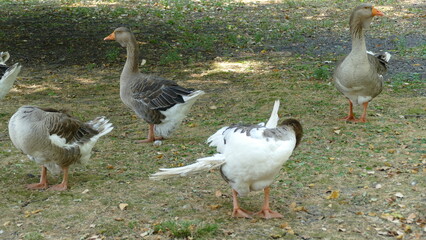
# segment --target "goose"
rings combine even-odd
[[[63,180],[60,184],[52,186],[48,189],[62,191],[68,189],[68,170],[70,165],[79,162],[84,163],[88,161],[90,157],[92,148],[100,137],[110,132],[113,128],[109,120],[104,117],[98,117],[93,120],[84,123],[68,114],[65,110],[58,110],[47,108],[41,108],[33,106],[21,106],[11,118],[9,122],[9,135],[15,147],[20,150],[31,159],[42,166],[40,182],[27,185],[27,189],[44,189],[48,188],[47,175],[47,169],[54,174],[58,174],[63,170]]]
[[[350,17],[350,30],[352,41],[352,48],[350,53],[338,63],[333,74],[333,78],[335,86],[349,101],[349,115],[341,120],[357,122],[366,122],[367,109],[369,102],[381,92],[383,88],[383,75],[387,70],[387,65],[390,59],[391,55],[387,52],[379,54],[375,54],[366,50],[364,31],[369,28],[371,22],[374,16],[385,16],[382,12],[378,10],[370,4],[362,4],[354,9]],[[355,119],[353,108],[354,103],[356,105],[363,105],[363,111],[362,115],[359,119]]]
[[[239,124],[230,125],[222,128],[208,138],[207,141],[211,146],[216,147],[218,153],[211,156],[198,159],[194,164],[176,168],[162,168],[158,172],[151,175],[149,179],[156,180],[177,176],[185,176],[191,174],[197,173],[219,167],[222,177],[232,187],[233,205],[232,217],[236,217],[251,218],[253,214],[246,210],[242,209],[239,205],[237,197],[246,195],[251,191],[264,191],[264,202],[260,211],[254,214],[263,218],[283,218],[281,214],[270,209],[269,202],[270,186],[279,172],[282,166],[289,158],[302,139],[303,129],[299,121],[292,119],[287,119],[278,124],[279,119],[277,114],[279,106],[279,101],[276,101],[270,118],[266,124],[245,125]]]
[[[157,76],[144,74],[139,71],[138,65],[139,51],[135,37],[129,29],[124,27],[119,27],[113,31],[110,35],[104,38],[104,40],[114,40],[127,49],[127,59],[120,77],[120,97],[124,104],[135,112],[137,116],[145,120],[149,125],[148,137],[144,140],[135,141],[141,143],[152,142],[169,137],[178,127],[189,111],[191,107],[199,97],[203,95],[205,91],[189,89],[179,86],[176,82]]]
[[[21,65],[18,63],[16,63],[10,67],[6,66],[6,61],[10,58],[10,54],[7,52],[0,52],[0,99],[3,99],[8,92],[9,92],[12,87],[15,80],[21,69]]]

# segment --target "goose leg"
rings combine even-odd
[[[261,210],[257,213],[255,214],[257,215],[267,219],[274,218],[281,218],[284,216],[279,213],[271,210],[269,204],[269,199],[270,187],[266,187],[264,190],[264,203]]]
[[[360,119],[356,120],[356,122],[364,122],[364,123],[366,122],[367,108],[369,103],[368,102],[364,102],[366,103],[363,103],[363,111],[362,115]]]
[[[149,130],[147,139],[143,140],[139,140],[135,142],[138,143],[145,143],[154,142],[156,140],[161,140],[164,138],[160,137],[155,137],[154,128],[154,124],[149,124]]]
[[[47,168],[44,166],[42,166],[42,170],[41,174],[40,181],[39,183],[31,184],[26,185],[26,188],[31,189],[46,189],[48,187],[47,176]]]
[[[62,168],[63,172],[63,181],[59,184],[53,186],[49,188],[49,190],[53,190],[62,191],[66,190],[68,185],[67,186],[68,180],[68,171],[69,167],[64,167]]]
[[[251,218],[252,213],[243,209],[239,206],[237,197],[238,193],[233,189],[232,188],[233,202],[233,208],[232,217],[236,217]]]
[[[355,117],[353,113],[353,104],[348,98],[349,102],[349,112],[347,117],[340,119],[342,120],[351,121],[355,121]]]

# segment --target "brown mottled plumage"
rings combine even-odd
[[[368,29],[374,16],[383,16],[383,13],[379,11],[370,4],[362,4],[354,9],[350,18],[350,29],[352,40],[352,51],[343,59],[338,63],[334,72],[333,78],[336,88],[348,98],[350,106],[349,115],[343,120],[365,122],[368,103],[374,98],[379,95],[383,88],[383,75],[386,71],[386,65],[390,58],[390,54],[386,53],[382,54],[374,54],[367,52],[364,34],[364,30]],[[353,104],[357,105],[362,104],[364,108],[363,114],[360,119],[355,119],[353,112]]]
[[[191,89],[181,87],[176,82],[152,75],[142,74],[139,70],[138,64],[139,58],[139,51],[136,40],[132,32],[123,26],[114,30],[115,31],[103,40],[115,40],[127,49],[127,59],[120,77],[120,96],[124,104],[134,111],[139,117],[143,119],[150,125],[148,138],[138,142],[150,142],[167,137],[179,126],[185,116],[189,111],[192,105],[204,92],[200,90],[195,91]],[[155,135],[159,136],[156,139]]]
[[[61,184],[53,186],[52,189],[57,190],[65,190],[67,186],[68,170],[69,166],[75,163],[84,162],[90,158],[91,151],[98,138],[110,132],[113,128],[111,123],[103,117],[99,117],[89,122],[83,122],[73,117],[64,111],[47,108],[40,108],[32,106],[22,106],[11,118],[9,124],[9,134],[13,144],[30,158],[42,166],[42,173],[40,183],[28,185],[28,188],[35,189],[47,188],[46,168],[47,169],[57,175],[62,170],[64,173],[64,178]]]

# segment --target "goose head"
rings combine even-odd
[[[350,30],[352,34],[356,37],[361,37],[363,33],[361,32],[365,29],[368,29],[372,20],[374,16],[384,16],[384,14],[380,11],[376,9],[373,5],[366,3],[360,5],[354,9],[351,15],[350,20]]]
[[[128,28],[124,27],[118,27],[120,28],[116,28],[113,33],[103,39],[106,40],[114,40],[118,42],[122,47],[126,47],[130,44],[129,43],[133,41],[136,42],[134,35],[131,32]]]
[[[291,127],[295,133],[296,139],[296,143],[295,147],[297,147],[300,143],[303,136],[303,128],[299,121],[295,119],[290,119],[292,118],[284,120],[283,120],[280,125],[280,126],[284,126]]]
[[[10,54],[7,52],[0,52],[0,64],[5,65],[6,61],[10,58]]]

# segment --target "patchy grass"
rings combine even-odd
[[[200,239],[387,239],[395,238],[422,239],[425,235],[426,213],[425,194],[425,84],[424,80],[425,48],[423,7],[417,1],[373,1],[387,16],[375,19],[367,38],[368,48],[374,51],[387,50],[393,54],[384,90],[369,106],[368,123],[355,124],[336,121],[347,112],[347,102],[330,83],[334,63],[349,51],[350,45],[347,27],[348,15],[356,3],[345,1],[232,1],[228,0],[206,1],[177,0],[173,1],[22,1],[9,0],[0,2],[0,21],[4,34],[0,33],[1,51],[10,51],[10,63],[21,62],[24,67],[13,89],[2,101],[0,120],[0,178],[2,184],[0,204],[0,239],[169,239],[173,238]],[[160,167],[173,167],[192,163],[195,159],[215,153],[203,142],[220,127],[236,122],[255,123],[267,120],[275,98],[282,101],[280,116],[300,119],[305,129],[305,138],[271,187],[271,207],[286,216],[281,220],[231,219],[232,194],[217,170],[191,177],[154,182],[148,180],[148,176]],[[70,109],[74,115],[86,121],[105,114],[115,125],[114,131],[101,139],[95,147],[91,162],[87,166],[75,165],[70,172],[71,189],[67,192],[27,191],[24,186],[39,180],[39,167],[14,148],[8,137],[7,123],[11,115],[23,104]],[[177,81],[182,85],[204,90],[207,94],[197,102],[176,134],[159,146],[133,144],[134,140],[145,138],[148,127],[122,104],[119,95],[119,75],[126,56],[119,44],[103,42],[103,38],[119,25],[130,26],[136,33],[146,63],[140,71],[153,72]],[[241,205],[252,211],[258,210],[262,203],[262,193],[253,193],[241,200]],[[47,175],[51,184],[60,182],[60,176]],[[117,206],[124,202],[129,206],[122,210]],[[355,112],[360,115],[362,108],[356,107]]]

